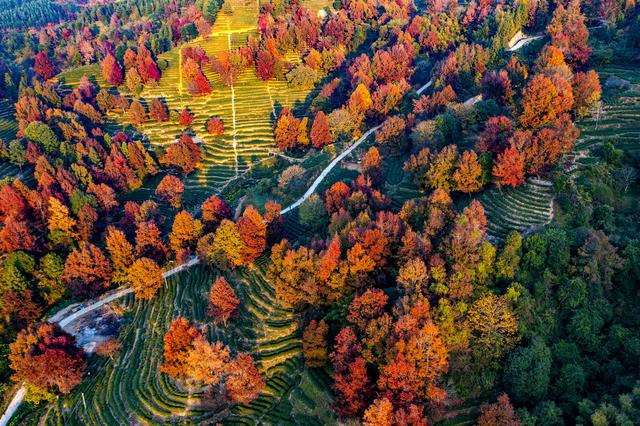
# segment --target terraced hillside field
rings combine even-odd
[[[0,139],[1,139],[8,143],[15,138],[18,128],[17,124],[15,120],[15,110],[13,105],[11,101],[7,100],[0,100]]]
[[[514,230],[524,233],[532,231],[549,223],[553,216],[553,190],[551,182],[535,178],[528,178],[524,184],[516,188],[492,188],[482,193],[478,198],[484,207],[488,220],[488,232],[491,237],[501,239]]]
[[[0,100],[0,140],[4,141],[7,145],[13,140],[15,139],[18,128],[15,118],[15,110],[12,101],[6,100]],[[3,159],[0,159],[0,179],[7,177],[21,177],[27,180],[31,179],[27,175],[26,170],[21,170],[16,166]]]
[[[581,133],[580,137],[575,149],[576,166],[592,164],[595,160],[591,151],[605,142],[610,141],[619,149],[629,151],[640,151],[640,74],[634,64],[610,64],[598,70],[604,90],[605,96],[601,106],[590,116],[582,120],[578,123]],[[611,77],[627,80],[629,87],[617,93],[610,93],[616,89],[607,89],[606,81]]]
[[[259,2],[250,0],[227,0],[233,10],[233,14],[219,13],[209,36],[197,39],[160,56],[157,62],[166,64],[161,80],[153,87],[147,86],[139,98],[148,104],[153,98],[162,97],[170,109],[178,111],[187,108],[197,116],[191,126],[203,143],[204,155],[203,167],[187,178],[186,185],[187,201],[198,201],[214,192],[219,192],[226,184],[242,175],[254,164],[266,158],[274,147],[272,127],[275,115],[281,107],[296,107],[305,102],[311,90],[291,87],[284,81],[273,80],[266,82],[257,77],[252,66],[241,73],[234,87],[225,86],[210,66],[205,66],[203,71],[212,85],[212,93],[205,96],[192,96],[180,74],[180,60],[182,48],[189,46],[198,46],[204,49],[209,57],[215,57],[225,50],[233,49],[245,44],[249,35],[256,35]],[[159,122],[149,120],[141,128],[154,146],[168,146],[183,132],[183,127],[177,121]],[[91,66],[62,75],[70,85],[74,85],[85,72],[95,77],[100,84],[99,67]],[[210,136],[205,129],[206,120],[213,116],[219,116],[224,120],[225,134],[218,136]],[[302,3],[317,11],[329,2],[321,0],[310,0]],[[123,126],[128,124],[126,115],[116,115],[115,120]],[[286,58],[293,64],[301,59],[293,54]]]
[[[574,174],[586,166],[594,163],[597,159],[592,151],[609,140],[619,149],[627,151],[640,151],[640,75],[633,64],[609,64],[598,70],[604,90],[605,96],[599,107],[593,111],[591,115],[579,121],[580,136],[571,155],[567,156],[566,167],[568,171]],[[552,218],[552,189],[549,183],[529,179],[526,184],[519,188],[506,190],[491,189],[479,197],[486,210],[489,221],[489,232],[492,237],[502,238],[512,230],[525,231],[534,229],[549,222]],[[612,76],[626,81],[624,90],[619,90],[607,88],[606,81]]]
[[[129,312],[130,322],[121,334],[123,346],[121,355],[113,361],[92,359],[91,372],[81,386],[66,398],[60,399],[46,415],[36,416],[25,422],[35,424],[40,420],[49,425],[162,424],[173,423],[212,424],[225,418],[224,424],[332,424],[328,374],[323,370],[303,368],[300,335],[292,311],[282,308],[275,299],[273,287],[265,280],[261,269],[245,270],[228,278],[241,301],[239,317],[231,320],[226,328],[214,326],[206,315],[208,290],[216,277],[212,271],[201,266],[171,277],[158,295],[151,301],[137,301],[131,294],[119,302]],[[245,406],[215,408],[205,403],[203,390],[189,392],[158,371],[162,362],[163,338],[172,320],[179,315],[189,319],[208,335],[210,341],[223,341],[235,351],[249,351],[256,360],[260,370],[267,382],[267,387],[256,400]]]
[[[385,175],[384,190],[391,198],[392,207],[399,210],[405,202],[410,199],[418,198],[424,195],[415,184],[412,176],[403,170],[404,159],[400,158],[392,157],[385,163],[384,174]]]

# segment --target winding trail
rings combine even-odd
[[[0,420],[0,426],[6,426],[12,416],[18,408],[24,398],[26,394],[26,386],[23,384],[19,389],[14,397],[11,401]]]
[[[506,51],[510,52],[514,52],[527,45],[533,41],[542,38],[543,36],[539,35],[541,36],[531,36],[522,38],[517,41],[513,46],[506,49]]]
[[[464,107],[469,107],[474,105],[479,102],[483,100],[483,98],[482,94],[478,94],[480,95],[473,96],[466,100],[463,104]]]
[[[313,182],[311,186],[307,190],[299,199],[287,207],[281,210],[280,214],[283,215],[297,208],[313,194],[319,185],[326,177],[330,173],[332,169],[361,144],[373,133],[377,131],[382,125],[378,125],[370,129],[331,162]],[[434,83],[432,79],[415,92],[420,95]]]
[[[280,214],[283,215],[296,208],[309,198],[315,191],[318,186],[326,177],[337,164],[341,161],[363,142],[374,132],[378,130],[382,125],[377,125],[369,130],[348,148],[335,158],[321,173],[303,195],[299,199],[289,206],[283,209]]]
[[[420,95],[433,84],[433,79],[431,80],[421,87],[415,92],[419,95]]]

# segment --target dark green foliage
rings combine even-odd
[[[18,167],[22,167],[26,162],[26,150],[22,144],[19,140],[13,140],[9,145],[9,160]]]
[[[533,412],[537,419],[537,424],[548,426],[562,426],[565,424],[562,417],[562,410],[552,401],[545,401],[539,404],[538,404]]]
[[[328,219],[324,203],[320,197],[314,194],[299,207],[299,219],[300,223],[309,227],[316,231],[322,230],[323,227],[327,225]]]
[[[547,394],[550,379],[551,363],[551,352],[544,342],[540,340],[535,340],[528,346],[523,346],[516,349],[511,353],[507,360],[504,370],[504,381],[507,389],[514,400],[522,404],[526,403],[530,404],[536,401],[543,399]]]
[[[80,190],[76,190],[73,194],[70,199],[71,209],[74,214],[77,214],[80,209],[85,205],[83,204],[88,204],[92,207],[95,208],[99,207],[95,196],[86,193]]]
[[[197,29],[193,23],[190,23],[182,27],[181,32],[181,37],[186,41],[190,40],[194,38],[198,35]]]
[[[25,28],[33,26],[38,26],[68,18],[71,14],[77,10],[77,6],[72,2],[67,2],[63,4],[54,2],[47,0],[32,0],[28,1],[14,0],[0,0],[0,28],[4,29],[9,28]]]

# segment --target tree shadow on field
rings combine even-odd
[[[279,117],[281,112],[284,107],[281,103],[280,101],[275,101],[273,105],[273,109],[275,114],[275,118],[272,113],[271,115],[270,113],[270,123],[272,127],[276,125],[275,124],[277,117]]]

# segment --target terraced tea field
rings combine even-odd
[[[549,223],[553,216],[553,188],[550,182],[529,177],[524,184],[516,188],[492,188],[483,192],[478,198],[485,209],[488,221],[488,232],[491,237],[502,239],[510,232],[514,230],[522,233],[534,230]]]
[[[385,164],[384,171],[385,179],[384,188],[384,192],[388,194],[391,198],[391,204],[394,209],[399,210],[405,201],[423,196],[424,195],[415,184],[413,177],[408,173],[403,170],[404,158],[389,158]]]
[[[5,100],[0,100],[0,139],[8,143],[14,139],[18,130],[17,124],[15,120],[15,110],[13,105],[11,101]]]
[[[243,71],[233,87],[225,86],[209,65],[204,66],[204,72],[212,86],[212,94],[192,97],[180,74],[180,59],[182,48],[189,46],[200,46],[211,59],[224,51],[244,45],[250,35],[257,35],[258,1],[227,0],[233,9],[233,14],[219,13],[209,36],[197,39],[160,56],[157,62],[167,64],[160,81],[153,87],[147,86],[140,95],[141,100],[147,104],[154,98],[162,97],[170,110],[179,111],[186,107],[195,114],[195,121],[191,126],[202,143],[204,154],[203,166],[186,179],[186,202],[196,203],[214,192],[218,192],[227,184],[249,170],[252,166],[268,157],[274,146],[273,129],[274,115],[283,107],[302,106],[312,90],[289,87],[286,81],[278,80],[264,81],[257,77],[252,66]],[[176,121],[159,122],[150,120],[143,124],[142,129],[154,146],[167,146],[182,134],[183,127]],[[224,120],[225,130],[224,135],[212,136],[205,131],[206,120],[213,116],[219,116]],[[83,73],[76,70],[62,75],[70,85],[75,85]],[[311,0],[302,3],[317,11],[328,2],[320,0]],[[90,66],[81,69],[95,77],[98,82],[102,83],[98,67]],[[114,115],[115,120],[122,126],[129,124],[126,115]],[[293,54],[287,57],[288,62],[295,63],[301,59]]]
[[[260,269],[242,271],[228,278],[241,301],[239,317],[231,320],[227,327],[216,327],[206,316],[207,295],[211,284],[216,277],[210,269],[200,266],[169,278],[160,293],[151,301],[137,301],[131,294],[118,302],[129,312],[130,321],[121,335],[123,346],[121,355],[114,361],[91,359],[91,373],[79,388],[66,398],[58,401],[54,409],[45,416],[47,425],[65,424],[80,425],[125,424],[214,423],[225,418],[225,424],[330,424],[334,422],[328,407],[331,401],[329,378],[324,370],[303,368],[300,336],[293,312],[278,305],[271,284],[266,281]],[[245,406],[215,408],[203,404],[204,392],[200,390],[189,392],[159,372],[163,350],[163,337],[173,319],[179,315],[189,319],[208,335],[210,341],[223,341],[235,351],[248,351],[253,355],[268,385],[256,400]]]
[[[15,120],[15,111],[12,101],[2,100],[0,102],[0,140],[4,141],[7,145],[15,138],[18,130],[18,126]],[[0,178],[11,177],[20,177],[27,178],[27,173],[14,165],[5,160],[0,160]]]
[[[590,150],[610,140],[619,149],[629,151],[640,151],[640,74],[635,66],[631,64],[610,64],[598,70],[604,90],[605,98],[600,108],[591,115],[578,123],[581,133],[579,140],[575,148],[576,166],[592,164],[595,160]],[[626,80],[632,86],[622,93],[610,94],[605,85],[608,78],[613,76]]]
[[[594,163],[597,159],[591,151],[609,140],[619,149],[626,151],[640,151],[640,75],[634,65],[618,64],[610,64],[598,70],[604,90],[604,99],[599,107],[589,116],[579,121],[578,126],[581,132],[572,154],[567,156],[566,169],[574,175],[584,167]],[[521,188],[505,190],[492,189],[482,194],[479,198],[486,210],[489,221],[489,232],[492,237],[502,238],[512,230],[524,231],[544,225],[552,219],[552,189],[550,185],[530,178]],[[630,89],[617,93],[613,93],[605,87],[606,80],[612,76],[625,80],[630,84]]]

